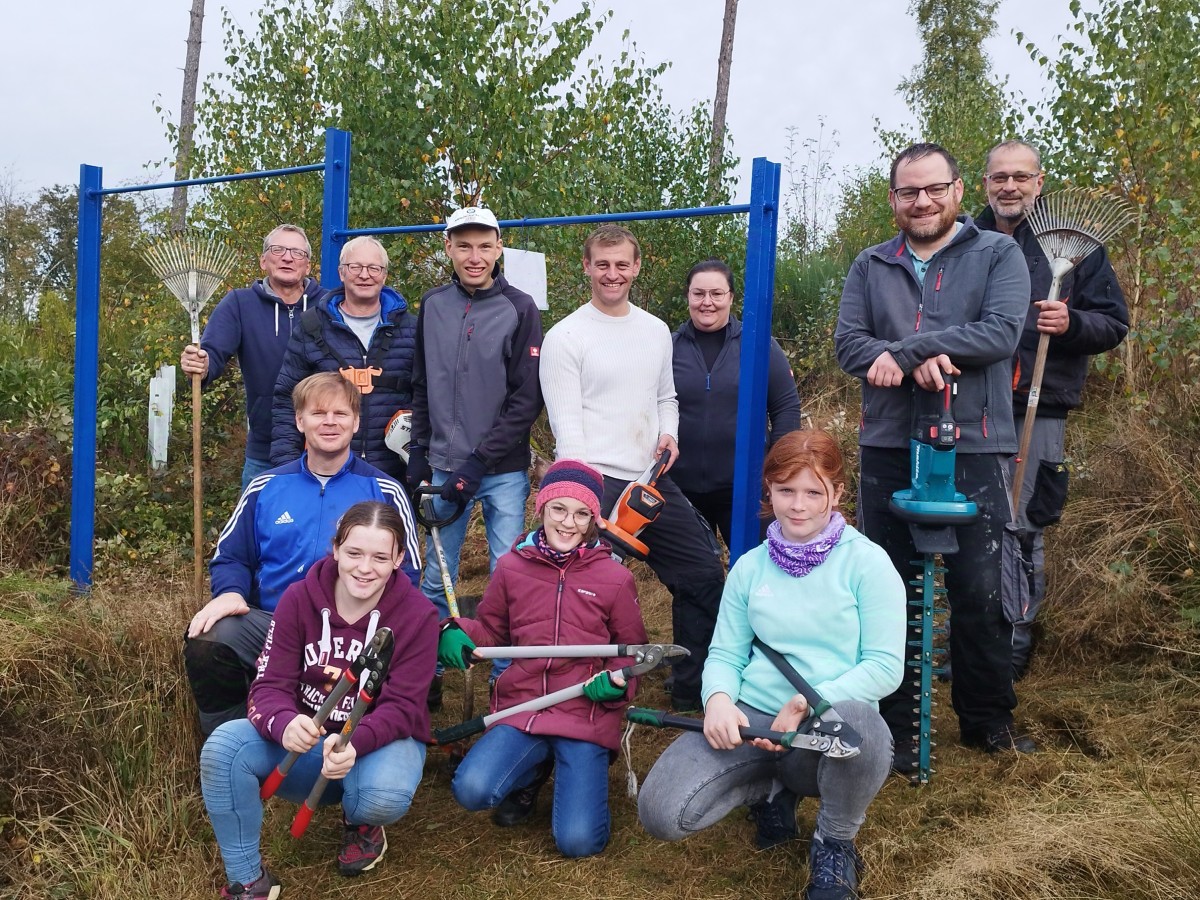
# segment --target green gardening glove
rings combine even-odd
[[[610,673],[606,670],[589,680],[583,687],[583,695],[594,702],[608,702],[622,699],[626,693],[625,687],[620,687],[614,684]]]
[[[438,660],[444,667],[458,669],[467,669],[471,663],[471,655],[477,646],[466,633],[451,619],[443,626],[438,643]]]

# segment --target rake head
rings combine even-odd
[[[236,265],[237,257],[231,249],[223,244],[184,237],[175,237],[147,247],[143,252],[143,258],[171,293],[181,302],[190,319],[192,342],[199,344],[199,313]]]
[[[1064,260],[1073,267],[1124,229],[1136,219],[1136,210],[1128,201],[1108,193],[1075,188],[1044,194],[1030,213],[1027,220],[1040,247],[1051,261]]]

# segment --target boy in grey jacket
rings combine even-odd
[[[907,526],[888,510],[891,493],[910,486],[910,440],[920,415],[934,411],[947,374],[959,383],[953,412],[960,428],[955,476],[957,489],[979,504],[979,520],[956,528],[960,552],[948,555],[946,582],[951,609],[952,704],[959,719],[962,743],[989,751],[1034,752],[1036,745],[1013,728],[1014,693],[1011,664],[1012,626],[1005,620],[1001,599],[1002,542],[1011,518],[1006,458],[1018,448],[1012,413],[1011,363],[1028,305],[1029,277],[1020,248],[1005,236],[979,230],[969,216],[959,215],[964,188],[955,159],[938,144],[915,144],[901,153],[892,164],[889,200],[901,233],[892,240],[863,251],[854,262],[845,283],[834,341],[841,369],[862,380],[859,528],[887,551],[898,571],[908,571],[917,555]],[[912,690],[904,687],[879,704],[895,738],[895,770],[910,776],[917,765]]]

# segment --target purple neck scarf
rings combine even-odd
[[[767,535],[768,552],[771,560],[788,574],[794,577],[803,577],[823,562],[840,539],[846,526],[845,520],[840,512],[834,511],[827,526],[812,540],[801,543],[795,543],[784,539],[779,521],[774,521],[768,526]]]

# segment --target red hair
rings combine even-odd
[[[804,429],[788,433],[780,438],[768,451],[764,464],[762,487],[764,498],[770,498],[770,485],[789,481],[806,469],[811,469],[823,480],[828,480],[836,490],[845,484],[844,459],[838,443],[826,432],[815,429]],[[774,514],[769,499],[763,499],[759,514],[764,518],[772,518]],[[827,501],[831,499],[827,493]]]

